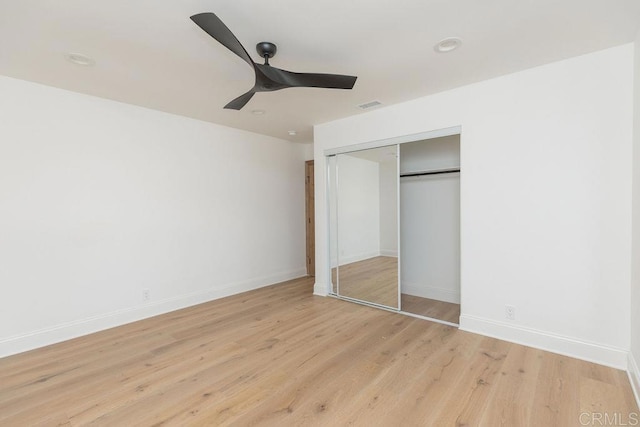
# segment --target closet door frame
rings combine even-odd
[[[397,250],[397,261],[398,269],[397,267],[398,288],[397,286],[398,294],[398,311],[402,312],[402,287],[401,248],[401,226],[400,203],[401,200],[400,195],[400,175],[401,173],[400,168],[401,148],[402,144],[398,143],[396,151],[396,191],[396,224],[397,228],[396,233],[397,240],[396,244]]]
[[[422,316],[402,311],[401,296],[401,273],[400,262],[401,256],[400,233],[401,229],[400,204],[400,155],[401,145],[405,143],[462,134],[462,126],[454,126],[430,131],[361,143],[324,150],[326,169],[325,189],[326,189],[325,206],[327,214],[326,219],[326,256],[325,270],[327,275],[326,286],[327,295],[354,302],[377,307],[389,311],[397,312],[406,315],[458,327],[458,325],[449,322]],[[396,207],[397,211],[398,267],[398,310],[371,303],[337,295],[333,291],[331,264],[331,239],[330,196],[330,168],[329,158],[337,155],[374,148],[397,145],[397,196]],[[337,285],[339,289],[339,267]],[[339,228],[338,223],[333,226]]]

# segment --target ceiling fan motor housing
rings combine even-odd
[[[275,55],[277,51],[277,47],[274,43],[268,42],[261,42],[256,45],[256,49],[259,55],[263,58],[267,57],[268,58],[273,58]]]

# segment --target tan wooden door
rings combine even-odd
[[[307,274],[310,276],[315,276],[315,237],[314,188],[314,160],[305,161],[305,190],[306,196],[305,200],[306,212],[306,248]]]

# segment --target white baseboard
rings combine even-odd
[[[403,282],[401,286],[401,292],[405,294],[447,302],[456,304],[460,304],[460,300],[461,298],[459,290],[455,291],[456,290],[442,288],[423,285]]]
[[[328,294],[328,284],[324,283],[316,282],[314,284],[313,294],[319,296],[327,296]]]
[[[224,285],[216,288],[157,301],[153,301],[145,304],[56,325],[16,336],[0,339],[0,358],[97,332],[154,316],[232,295],[260,288],[306,275],[306,268],[302,268],[242,282]]]
[[[398,256],[398,251],[396,250],[381,249],[379,254],[380,256],[393,257],[397,258]]]
[[[491,320],[463,314],[460,318],[460,329],[466,331],[480,334],[563,355],[623,370],[627,369],[628,350],[594,343],[508,323]]]
[[[380,256],[380,252],[372,252],[370,253],[364,253],[345,256],[339,258],[340,266],[356,262],[361,261]]]
[[[640,407],[640,369],[638,364],[632,352],[629,352],[628,357],[628,364],[627,371],[634,394],[638,407]]]

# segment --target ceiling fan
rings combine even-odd
[[[256,45],[257,52],[266,61],[262,65],[254,62],[241,44],[225,24],[213,13],[200,13],[190,17],[192,21],[220,43],[248,63],[253,69],[255,73],[255,84],[252,89],[228,103],[224,108],[238,110],[242,109],[253,96],[257,92],[273,91],[293,87],[312,87],[342,89],[352,89],[358,77],[345,75],[308,73],[297,73],[288,71],[270,66],[269,61],[276,53],[277,49],[275,44],[268,42],[261,42]]]

